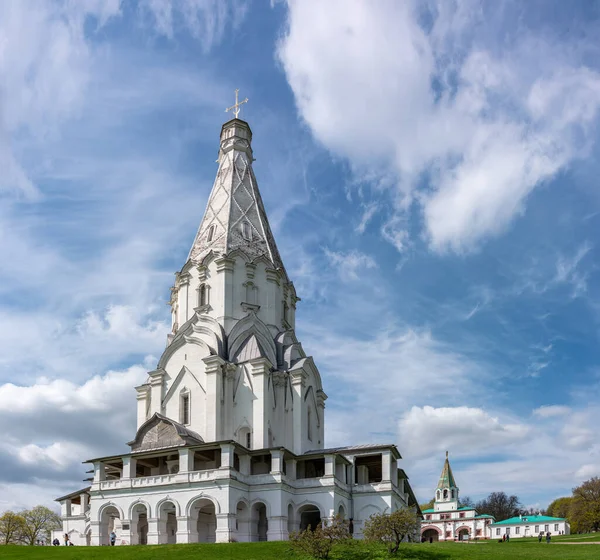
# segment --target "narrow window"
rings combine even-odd
[[[205,306],[207,303],[207,292],[206,285],[202,284],[199,289],[199,306]]]
[[[549,526],[547,523],[545,526],[545,532],[548,532],[549,530]]]
[[[443,498],[446,499],[448,498],[448,490],[444,490],[443,493]]]
[[[539,533],[539,525],[536,525],[535,528],[535,533]]]
[[[309,407],[307,414],[307,432],[308,440],[312,442],[312,429],[311,414],[311,410]]]
[[[243,238],[247,240],[251,240],[252,236],[252,232],[250,224],[247,222],[243,222],[242,225],[242,234]]]
[[[554,531],[558,531],[559,530],[559,526],[560,525],[556,524],[554,526]]]
[[[289,310],[287,302],[284,302],[283,305],[283,320],[284,322],[288,322],[288,310]]]
[[[516,527],[515,529],[515,533],[518,534],[520,534],[520,527]]]
[[[215,229],[215,225],[211,225],[208,230],[207,238],[207,242],[211,242],[213,239]]]
[[[500,528],[496,528],[496,535],[500,535],[501,530]]]
[[[181,423],[185,425],[190,424],[190,401],[189,394],[184,394],[181,398]]]
[[[454,490],[451,490],[451,498],[454,499]]]
[[[251,432],[248,431],[246,434],[246,448],[249,449],[251,448]]]

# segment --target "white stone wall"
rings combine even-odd
[[[540,532],[544,532],[544,536],[548,531],[553,536],[564,534],[570,534],[570,527],[567,521],[552,521],[550,522],[538,522],[493,526],[491,528],[491,534],[492,538],[502,539],[507,533],[511,538],[537,537]]]

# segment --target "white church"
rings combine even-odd
[[[286,540],[288,534],[340,513],[348,519],[355,536],[360,537],[364,521],[374,513],[418,505],[404,471],[399,466],[400,455],[395,445],[366,445],[325,449],[325,402],[327,398],[316,363],[305,352],[294,331],[298,298],[276,247],[253,171],[252,133],[248,124],[239,118],[236,99],[235,118],[222,125],[217,174],[205,212],[188,257],[171,290],[172,329],[164,353],[144,384],[137,387],[137,430],[126,453],[90,459],[94,475],[90,486],[57,499],[61,505],[63,528],[52,537],[67,533],[74,545],[107,545],[112,531],[116,532],[116,545],[137,544]]]
[[[423,518],[421,522],[421,540],[430,542],[445,541],[457,541],[487,539],[491,538],[491,526],[494,522],[494,517],[487,514],[478,514],[474,507],[470,506],[461,507],[459,500],[459,489],[456,483],[449,461],[448,452],[446,452],[446,458],[434,497],[433,508],[423,510]]]

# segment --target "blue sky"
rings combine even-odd
[[[297,333],[320,368],[327,394],[327,445],[396,441],[419,500],[431,498],[447,448],[462,492],[476,499],[497,490],[518,494],[526,505],[544,505],[600,471],[600,412],[598,238],[600,218],[598,111],[600,106],[599,5],[595,2],[377,2],[239,2],[199,0],[48,2],[12,1],[0,3],[0,402],[0,509],[44,503],[79,486],[84,474],[82,459],[122,450],[135,429],[135,387],[153,367],[164,346],[169,322],[167,300],[174,272],[183,266],[214,179],[218,136],[235,88],[250,99],[241,115],[253,127],[256,175],[282,257],[299,293]]]

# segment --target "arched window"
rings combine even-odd
[[[180,423],[184,425],[190,425],[190,413],[191,409],[190,394],[187,389],[183,389],[180,393]]]
[[[207,305],[208,301],[207,294],[207,289],[206,284],[201,284],[199,288],[199,302],[198,302],[200,307]]]
[[[441,497],[441,492],[438,490],[436,494],[437,496],[438,501]]]
[[[246,221],[242,223],[242,234],[243,238],[250,241],[252,238],[252,230],[249,222],[248,224]]]
[[[444,499],[448,499],[448,491],[446,488],[443,492],[443,497]]]
[[[215,225],[211,225],[208,230],[207,238],[207,242],[211,242],[213,240],[215,229]]]
[[[455,492],[452,488],[451,493],[451,497],[453,500],[455,496]]]

